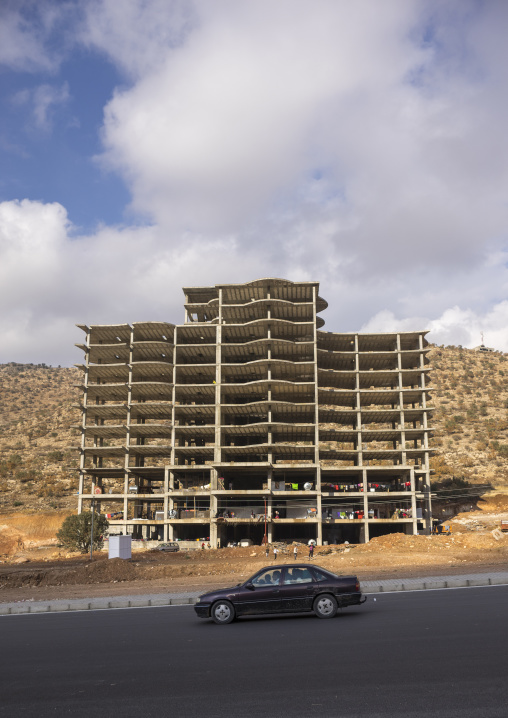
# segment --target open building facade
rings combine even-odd
[[[316,543],[362,542],[389,532],[430,532],[431,520],[429,469],[430,420],[427,345],[424,331],[373,334],[325,332],[320,314],[328,305],[319,295],[319,283],[265,279],[248,283],[185,288],[185,323],[137,322],[132,324],[79,326],[85,333],[83,375],[82,432],[78,510],[90,509],[91,504],[109,517],[111,533],[127,533],[136,538],[189,541],[208,540],[214,547],[250,538],[254,543],[316,539]]]

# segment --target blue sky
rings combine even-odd
[[[100,136],[104,107],[111,98],[116,87],[120,87],[126,82],[114,65],[102,55],[82,47],[76,47],[50,73],[43,69],[17,72],[3,71],[0,77],[2,97],[1,165],[0,196],[3,201],[27,197],[45,202],[59,202],[65,206],[73,223],[85,232],[91,232],[99,223],[116,224],[123,222],[130,195],[121,177],[101,167],[95,157],[100,154],[102,148]],[[46,87],[45,95],[39,90]]]
[[[257,0],[79,0],[5,0],[0,6],[0,360],[70,364],[81,359],[72,344],[82,338],[74,322],[99,323],[151,320],[183,321],[181,286],[245,281],[266,276],[319,281],[330,308],[324,314],[328,331],[429,329],[432,341],[476,346],[483,330],[487,344],[508,352],[507,136],[507,4],[469,0]]]

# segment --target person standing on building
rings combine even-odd
[[[296,544],[294,547],[293,554],[294,552],[294,559],[295,561],[297,560],[298,548]]]

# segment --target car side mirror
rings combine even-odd
[[[254,590],[254,586],[252,582],[248,581],[250,582],[245,583],[244,586],[246,588],[249,590]]]

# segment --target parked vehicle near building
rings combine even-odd
[[[176,542],[165,542],[167,543],[162,543],[150,550],[157,551],[163,551],[176,552],[180,550],[180,545]]]
[[[321,567],[307,564],[291,564],[289,565],[277,565],[263,568],[243,583],[231,588],[217,590],[201,595],[194,607],[199,618],[212,618],[214,622],[220,625],[229,623],[241,616],[266,614],[312,612],[320,618],[334,618],[339,608],[364,603],[367,598],[362,595],[358,578],[354,576],[338,576]]]

